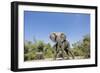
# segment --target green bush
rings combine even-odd
[[[25,41],[24,46],[24,61],[39,60],[41,59],[37,57],[37,53],[40,53],[38,52],[43,53],[42,56],[43,54],[43,59],[49,58],[53,58],[54,56],[54,47],[53,49],[50,43],[43,43],[45,42],[41,40],[37,40],[35,38],[33,42],[29,41]],[[76,56],[83,56],[85,58],[90,58],[90,37],[91,36],[88,35],[84,36],[82,40],[78,41],[77,42],[72,44],[73,48],[71,48],[71,50],[75,57]]]
[[[90,37],[91,36],[87,35],[83,37],[83,39],[77,42],[72,45],[73,47],[73,49],[72,50],[75,56],[83,56],[85,58],[90,58]]]

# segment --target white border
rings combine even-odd
[[[18,21],[18,32],[19,32],[18,36],[19,34],[18,39],[19,37],[18,42],[19,40],[18,45],[19,45],[18,48],[18,68],[28,68],[43,67],[58,66],[64,66],[64,65],[68,66],[73,65],[78,65],[95,64],[95,11],[92,9],[84,9],[74,8],[70,8],[54,7],[38,6],[29,6],[19,5],[18,10],[18,17],[19,15],[18,19],[19,23]],[[91,57],[90,59],[78,60],[71,60],[55,61],[49,61],[43,62],[45,61],[40,62],[42,61],[38,62],[24,62],[24,41],[23,43],[24,39],[24,32],[23,34],[24,30],[24,10],[35,11],[39,11],[54,12],[63,12],[67,13],[65,12],[72,13],[86,13],[90,14],[91,18],[90,21],[91,27],[90,25],[91,36],[92,40],[91,38],[91,51],[90,55],[91,53]]]

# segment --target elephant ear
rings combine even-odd
[[[63,33],[61,33],[60,38],[61,38],[61,42],[64,42],[62,41],[66,40],[66,35]]]
[[[57,37],[55,33],[51,33],[50,35],[50,39],[54,42],[56,42],[56,39]]]

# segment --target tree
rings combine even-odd
[[[30,41],[26,41],[24,44],[24,61],[30,60],[34,60],[36,55],[35,52],[36,46]]]
[[[85,57],[88,58],[90,57],[90,37],[91,36],[88,35],[84,36],[83,41],[84,50],[85,54]]]
[[[89,35],[85,35],[82,40],[81,40],[77,42],[72,45],[73,47],[73,51],[75,56],[84,56],[84,58],[89,58],[90,56],[90,36]]]

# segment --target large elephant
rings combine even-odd
[[[70,55],[71,55],[74,60],[74,55],[72,53],[70,49],[70,45],[67,39],[66,40],[66,35],[62,32],[54,32],[50,34],[50,39],[54,42],[55,42],[54,46],[52,47],[56,50],[54,51],[55,53],[54,59],[55,59],[59,56],[63,58],[64,59],[66,59],[66,55],[68,60]]]

